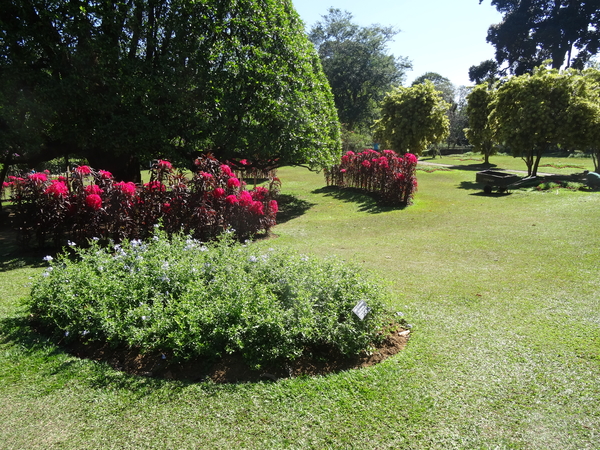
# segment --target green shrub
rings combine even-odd
[[[226,233],[216,242],[204,243],[182,235],[167,236],[158,230],[148,242],[133,240],[102,249],[94,240],[86,249],[73,246],[53,261],[47,257],[51,264],[34,284],[28,304],[34,319],[61,339],[98,341],[138,348],[142,351],[163,351],[180,360],[201,357],[218,357],[227,353],[240,352],[251,366],[294,359],[312,346],[329,345],[349,356],[368,349],[381,338],[380,331],[387,316],[385,309],[386,291],[357,268],[334,259],[320,260],[298,254],[270,249],[261,253],[254,247],[237,243]],[[362,321],[351,311],[360,300],[366,301],[371,310]]]

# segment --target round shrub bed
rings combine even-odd
[[[147,241],[133,240],[103,248],[94,240],[87,249],[73,245],[54,259],[46,257],[50,266],[34,283],[28,305],[35,321],[63,342],[98,342],[138,349],[143,353],[164,352],[179,361],[201,358],[213,359],[236,353],[252,368],[294,360],[302,356],[307,347],[326,346],[348,356],[367,351],[380,343],[385,337],[381,332],[390,317],[386,309],[387,291],[368,274],[355,267],[334,259],[319,260],[305,255],[271,249],[260,251],[253,246],[240,244],[226,233],[213,243],[204,243],[180,234],[169,237],[159,230]],[[361,300],[371,308],[362,321],[352,310]]]

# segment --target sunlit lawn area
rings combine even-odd
[[[41,272],[41,259],[15,257],[6,241],[0,251],[0,448],[121,448],[289,448],[444,449],[455,448],[600,449],[600,232],[600,196],[599,192],[518,190],[509,195],[483,195],[472,170],[418,172],[419,188],[414,205],[403,209],[380,207],[369,196],[325,187],[323,176],[298,168],[280,168],[284,199],[273,238],[252,244],[261,247],[282,247],[322,256],[334,254],[375,271],[385,279],[394,293],[393,309],[402,312],[414,330],[406,350],[377,366],[315,378],[301,378],[235,385],[193,384],[129,376],[101,364],[74,358],[25,327],[20,299],[28,293],[29,278]],[[524,170],[521,159],[493,156],[491,162],[502,168]],[[444,157],[431,162],[459,164],[458,157]],[[590,159],[573,159],[572,164],[592,168]]]

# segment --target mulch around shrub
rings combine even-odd
[[[349,358],[330,348],[318,348],[308,349],[303,356],[280,367],[266,367],[261,370],[252,370],[239,354],[227,355],[216,361],[202,360],[195,360],[179,363],[172,361],[169,355],[158,352],[143,354],[136,349],[126,348],[112,348],[109,344],[93,343],[80,343],[70,344],[64,348],[74,356],[106,363],[116,370],[122,371],[133,375],[189,382],[212,381],[216,383],[232,383],[266,381],[292,377],[324,375],[351,369],[357,369],[377,364],[401,351],[408,343],[409,335],[403,328],[394,327],[378,348],[369,355],[365,354]]]

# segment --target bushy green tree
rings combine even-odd
[[[13,158],[31,165],[69,153],[87,158],[92,165],[111,171],[120,179],[138,179],[140,161],[163,156],[189,164],[199,151],[210,151],[222,160],[237,158],[274,161],[278,164],[306,164],[312,167],[326,166],[338,159],[341,148],[339,125],[331,92],[315,51],[304,33],[303,25],[290,0],[251,0],[240,2],[229,0],[140,0],[125,2],[52,0],[13,0],[0,7],[0,140],[4,145],[2,159],[11,164]]]
[[[489,119],[492,109],[495,93],[495,88],[486,83],[477,85],[467,96],[467,103],[466,112],[468,119],[468,126],[465,130],[466,137],[473,146],[475,150],[481,153],[484,157],[485,164],[489,164],[489,157],[495,153],[494,130]]]
[[[388,54],[387,45],[399,31],[391,27],[384,27],[377,25],[362,27],[354,23],[352,14],[332,7],[324,17],[312,27],[309,36],[318,52],[323,68],[333,92],[340,121],[351,131],[364,131],[369,129],[378,113],[377,106],[384,96],[393,86],[401,84],[407,69],[412,67],[407,59]]]
[[[522,157],[526,163],[529,176],[536,176],[540,160],[543,154],[557,145],[572,146],[574,142],[573,137],[575,128],[571,118],[573,102],[577,97],[577,86],[581,77],[574,71],[561,72],[541,66],[534,70],[533,74],[526,74],[509,78],[498,88],[491,115],[492,124],[496,139],[500,142],[506,143],[512,150],[514,155]]]
[[[437,90],[431,81],[426,80],[424,84],[420,84],[410,87],[397,87],[386,95],[381,105],[381,118],[374,124],[375,138],[386,148],[392,149],[400,153],[409,152],[419,155],[431,144],[442,142],[449,134],[449,123],[447,112],[450,105],[444,101],[441,93]]]

